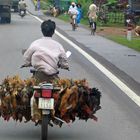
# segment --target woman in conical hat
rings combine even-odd
[[[96,5],[92,3],[89,7],[88,14],[88,16],[90,28],[94,21],[95,29],[94,29],[96,32],[96,26],[97,14],[96,15],[97,11],[97,6]]]
[[[88,14],[88,18],[90,18],[91,20],[91,18],[95,20],[97,17],[96,12],[97,14],[97,6],[95,4],[91,4],[89,7]]]
[[[95,4],[91,4],[89,7],[89,10],[92,11],[96,11],[97,10],[97,6]]]

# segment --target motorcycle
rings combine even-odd
[[[26,14],[24,10],[20,10],[19,16],[20,15],[22,19]]]
[[[95,35],[96,27],[96,23],[92,20],[94,19],[90,20],[90,23],[91,35]]]
[[[32,116],[36,115],[34,113],[33,107],[34,105],[32,104],[36,104],[37,105],[39,110],[40,110],[42,115],[41,116],[40,125],[41,123],[41,140],[47,140],[48,136],[48,124],[50,123],[51,119],[51,112],[54,108],[54,102],[53,93],[58,91],[61,89],[58,87],[54,87],[54,85],[50,83],[43,83],[38,86],[34,86],[33,89],[34,89],[34,93],[31,100],[31,116]],[[63,121],[61,121],[55,118],[55,119],[60,122],[58,123],[63,123]]]
[[[72,30],[75,31],[76,27],[76,17],[78,16],[74,15],[72,17]]]
[[[53,94],[56,92],[58,92],[62,89],[59,87],[57,87],[51,83],[41,83],[37,86],[34,86],[33,89],[33,96],[32,96],[30,104],[31,108],[31,115],[33,119],[36,118],[36,114],[38,114],[40,115],[39,119],[35,120],[36,124],[40,124],[41,126],[41,140],[47,140],[48,138],[48,125],[52,125],[51,124],[50,122],[52,118],[50,117],[52,116],[51,114],[54,108],[54,101]],[[53,121],[55,120],[56,123],[60,125],[61,125],[65,122],[59,118],[55,117],[53,117]],[[34,76],[36,71],[33,67],[30,71],[33,75]],[[69,58],[72,52],[68,51],[66,53],[67,58]],[[25,54],[23,53],[27,50],[22,50],[22,54]]]

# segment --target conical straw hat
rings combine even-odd
[[[94,11],[97,9],[97,8],[95,4],[92,4],[89,6],[89,10]]]

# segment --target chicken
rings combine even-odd
[[[54,110],[51,111],[50,118],[51,118],[49,124],[53,127],[52,123],[53,123],[60,126],[61,127],[64,121],[67,123],[73,122],[78,118],[87,121],[88,119],[92,119],[96,121],[97,121],[97,117],[94,114],[101,108],[100,104],[101,92],[96,88],[90,88],[86,79],[79,80],[65,79],[61,79],[53,82],[53,86],[60,87],[60,90],[54,91],[53,90],[54,106]],[[7,121],[11,118],[16,121],[22,122],[24,117],[25,118],[25,122],[32,121],[36,123],[37,125],[37,121],[41,121],[42,113],[40,109],[38,109],[38,104],[37,100],[33,97],[33,86],[39,84],[35,79],[31,78],[25,79],[27,80],[23,80],[18,76],[14,76],[12,77],[8,77],[4,79],[0,87],[0,116],[4,118],[5,121]],[[31,99],[33,102],[33,106],[31,107],[30,102],[31,104]],[[33,114],[31,115],[31,108]],[[56,117],[60,119],[61,120],[57,120]]]
[[[135,30],[135,34],[138,36],[140,36],[140,26],[136,26]]]

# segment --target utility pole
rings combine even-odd
[[[40,0],[37,0],[37,10],[40,11]]]
[[[40,15],[40,7],[41,9],[40,4],[40,0],[37,0],[37,4],[38,16]]]

